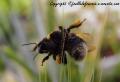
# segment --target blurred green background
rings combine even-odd
[[[80,6],[68,7],[69,6],[57,7],[53,7],[49,5],[49,1],[49,0],[4,0],[0,0],[0,82],[120,82],[120,27],[120,15],[119,6],[88,6],[84,7]],[[93,36],[92,42],[91,42],[96,48],[93,52],[89,53],[88,54],[84,60],[80,62],[77,62],[70,57],[68,56],[68,63],[66,66],[62,65],[59,65],[54,62],[52,58],[45,62],[44,66],[40,66],[42,58],[47,54],[39,54],[35,60],[33,60],[34,55],[38,53],[31,51],[34,46],[35,45],[23,46],[21,45],[26,43],[33,42],[37,42],[37,43],[48,34],[57,29],[58,29],[57,26],[62,25],[66,27],[71,24],[77,19],[83,20],[85,17],[87,20],[81,27],[79,30],[74,30],[74,32],[77,31],[88,33]],[[65,0],[61,0],[62,3]],[[50,0],[51,1],[56,1],[54,0]],[[79,0],[75,0],[73,1],[77,1]],[[101,0],[102,3],[103,0]]]

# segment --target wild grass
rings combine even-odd
[[[93,37],[93,43],[96,48],[95,50],[87,54],[84,60],[80,62],[77,62],[70,57],[68,53],[67,55],[68,63],[67,65],[58,65],[54,62],[52,58],[51,58],[47,61],[43,67],[39,66],[41,65],[41,60],[45,54],[39,54],[35,60],[33,60],[34,55],[36,54],[35,52],[31,52],[33,45],[27,46],[22,46],[22,44],[32,42],[39,42],[39,41],[57,28],[56,25],[61,23],[64,27],[65,26],[72,23],[72,20],[79,18],[82,18],[82,14],[76,15],[75,13],[69,14],[64,13],[64,9],[62,12],[63,12],[63,18],[59,19],[58,18],[56,13],[57,13],[54,7],[46,6],[43,7],[39,5],[42,1],[32,0],[33,1],[26,0],[22,0],[17,2],[14,0],[2,0],[4,1],[0,1],[0,82],[119,82],[119,61],[120,63],[119,58],[120,48],[119,39],[117,36],[117,24],[119,27],[119,23],[116,22],[119,21],[119,15],[113,15],[116,14],[112,11],[108,9],[102,14],[99,14],[93,7],[92,12],[94,12],[97,17],[96,18],[96,22],[97,20],[99,24],[98,27],[92,28],[90,24],[89,18],[83,27],[88,27],[87,32],[92,30],[88,30],[90,29],[96,29],[93,34],[90,32]],[[14,79],[9,78],[7,78],[11,76]],[[108,57],[111,56],[111,59]],[[112,59],[114,60],[116,61],[112,61]],[[116,18],[113,20],[111,19]],[[81,30],[82,28],[78,29]],[[85,9],[84,7],[83,10]],[[80,13],[82,12],[77,12]]]

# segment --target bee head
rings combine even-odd
[[[40,43],[38,46],[39,53],[48,53],[49,51],[49,44],[50,40],[46,38],[44,38]]]

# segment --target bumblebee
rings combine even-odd
[[[44,39],[37,44],[36,45],[33,49],[33,51],[39,50],[37,51],[41,54],[44,53],[48,53],[48,54],[44,59],[43,57],[42,64],[42,66],[44,62],[49,59],[50,56],[53,56],[53,59],[59,64],[67,64],[67,61],[66,52],[73,58],[77,61],[82,60],[85,56],[90,50],[88,47],[87,43],[83,37],[85,36],[87,37],[90,35],[86,33],[83,34],[83,36],[78,36],[80,35],[71,32],[72,29],[80,27],[86,19],[84,19],[84,20],[80,22],[80,20],[79,20],[75,22],[67,28],[66,29],[61,26],[57,27],[59,28],[59,30],[52,32],[48,37],[42,38]]]

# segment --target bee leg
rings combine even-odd
[[[36,51],[36,50],[38,46],[37,44],[33,49],[32,51]]]
[[[61,58],[63,64],[67,64],[67,60],[65,52],[64,54]]]
[[[53,55],[53,59],[56,60],[56,55]]]
[[[55,60],[57,64],[61,64],[61,57],[58,53],[58,55],[56,55],[56,60]]]
[[[40,42],[37,44],[36,45],[33,49],[32,51],[36,51],[36,49],[42,44]]]
[[[52,54],[48,54],[47,56],[43,58],[41,66],[43,66],[43,63],[47,60],[50,58],[48,57]]]
[[[84,20],[80,22],[80,20],[75,21],[74,23],[67,28],[67,30],[69,33],[71,29],[78,28],[81,26],[86,19],[84,19]]]

